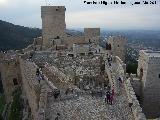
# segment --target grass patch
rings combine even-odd
[[[11,108],[9,116],[9,120],[22,120],[22,118],[23,112],[22,114],[23,110],[23,107],[21,95],[22,94],[21,89],[16,89],[13,94],[13,101],[11,105]]]
[[[0,94],[0,114],[2,114],[5,104],[5,96],[2,94]]]

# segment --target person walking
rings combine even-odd
[[[60,114],[61,113],[57,113],[57,115],[55,119],[55,120],[59,120]]]
[[[110,101],[110,91],[107,91],[106,98],[107,98],[107,102],[109,105]]]
[[[110,102],[111,106],[113,103],[115,92],[114,93],[114,89],[113,87],[110,97]]]

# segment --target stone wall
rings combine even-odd
[[[126,46],[127,42],[126,38],[121,36],[110,36],[107,41],[107,44],[111,46],[111,50],[109,50],[112,55],[117,56],[123,61],[125,61],[126,50]]]
[[[128,103],[133,106],[131,106],[131,107],[133,115],[134,115],[135,120],[146,120],[146,118],[143,112],[142,113],[142,108],[140,106],[139,101],[138,101],[134,90],[131,84],[130,79],[130,78],[126,80],[125,72],[126,66],[121,59],[117,56],[115,57],[115,61],[117,64],[116,63],[117,67],[117,72],[118,76],[120,76],[124,84],[124,89],[125,87],[126,94],[128,98]],[[118,89],[120,89],[119,87]]]
[[[144,80],[146,80],[144,84],[143,93],[143,107],[145,112],[149,118],[155,118],[160,116],[160,113],[157,111],[160,111],[160,91],[159,93],[160,89],[160,62],[159,64],[160,58],[158,62],[155,62],[158,60],[155,58],[157,60],[154,60],[154,58],[148,62],[147,76],[145,77],[146,79]],[[148,101],[148,100],[150,100],[149,104]]]
[[[100,32],[100,28],[84,28],[85,40],[87,42],[95,42],[93,43],[99,44]]]
[[[75,56],[78,54],[83,54],[88,55],[90,49],[89,44],[73,44],[73,52]]]
[[[57,68],[54,66],[52,66],[48,64],[46,64],[45,67],[47,69],[53,73],[53,75],[58,77],[58,79],[64,82],[71,82],[72,80],[72,78],[68,76],[61,71]]]
[[[36,76],[36,70],[37,66],[33,63],[29,61],[24,60],[20,58],[20,66],[22,78],[22,82],[23,94],[27,97],[28,101],[28,103],[31,109],[32,117],[35,120],[37,117],[37,112],[39,108],[39,103],[41,90],[40,85]]]
[[[72,49],[74,43],[85,43],[85,37],[83,36],[67,36],[65,39],[64,43],[67,47],[68,49]]]
[[[48,46],[50,42],[52,42],[53,39],[60,39],[64,37],[65,35],[66,26],[65,19],[65,12],[66,8],[63,6],[42,6],[41,9],[42,26],[42,32],[43,40],[43,44],[44,46]]]
[[[128,98],[128,102],[132,110],[135,120],[146,120],[146,118],[143,112],[142,113],[142,108],[140,106],[139,101],[138,101],[132,86],[130,82],[130,78],[128,79],[124,82],[124,84],[125,90]]]
[[[128,105],[130,106],[135,119],[136,120],[146,120],[146,118],[143,112],[142,113],[142,108],[141,108],[134,91],[132,86],[130,82],[130,78],[126,80],[126,66],[121,59],[117,56],[112,56],[112,62],[110,67],[108,66],[106,66],[106,70],[108,77],[110,81],[111,87],[114,88],[116,94],[118,95],[125,94],[123,95],[127,96]],[[120,85],[119,81],[118,80],[119,77],[121,77],[123,85]],[[125,91],[122,90],[123,86]],[[108,64],[107,62],[106,64]]]
[[[16,56],[15,58],[10,57],[7,59],[8,58],[3,59],[3,60],[0,64],[0,69],[2,82],[5,95],[6,99],[7,104],[8,103],[12,101],[12,94],[16,87],[19,87],[17,86],[21,85],[21,76],[20,72],[19,63]]]
[[[145,115],[146,113],[147,118],[156,118],[160,116],[160,113],[157,111],[160,111],[160,100],[159,102],[160,96],[160,77],[160,52],[153,51],[149,51],[141,50],[139,54],[138,68],[137,71],[138,76],[140,79],[142,83],[142,105]]]
[[[138,76],[134,76],[134,78],[132,74],[130,75],[131,77],[130,76],[131,80],[131,83],[135,92],[137,96],[138,98],[139,96],[139,100],[141,100],[142,96],[142,81],[138,78],[136,77]],[[141,102],[142,101],[140,101],[140,102]]]

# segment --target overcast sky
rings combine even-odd
[[[29,27],[37,27],[41,28],[41,15],[40,6],[49,5],[65,5],[67,10],[66,11],[66,22],[67,28],[74,28],[95,27],[100,27],[108,30],[113,29],[117,30],[122,29],[122,30],[126,29],[130,29],[130,30],[134,29],[151,30],[160,30],[160,5],[159,0],[157,0],[157,5],[134,5],[128,4],[137,1],[135,0],[129,0],[127,5],[90,5],[84,4],[84,0],[0,0],[0,19],[3,20],[19,25],[21,25]],[[109,1],[115,1],[113,0],[106,0]],[[97,1],[101,1],[99,0],[94,0]],[[93,0],[89,0],[87,1],[91,1]]]

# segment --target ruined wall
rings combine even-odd
[[[67,38],[66,36],[64,43],[67,47],[68,49],[72,49],[74,43],[85,43],[85,37],[83,36],[68,36]]]
[[[130,78],[128,79],[124,82],[124,85],[127,97],[128,97],[128,104],[132,105],[131,106],[132,112],[134,116],[135,120],[146,120],[145,114],[143,112],[141,107],[140,106],[139,101],[138,101],[133,88],[130,82]]]
[[[36,37],[38,38],[34,38],[34,40],[33,44],[36,45],[42,45],[42,41],[43,43],[42,38],[43,37]]]
[[[124,61],[125,61],[126,50],[126,46],[127,42],[126,38],[121,36],[110,36],[107,41],[108,44],[111,48],[111,50],[109,50],[112,55],[120,57],[121,60]]]
[[[85,40],[87,42],[95,42],[93,43],[99,44],[100,32],[100,28],[84,28]]]
[[[54,66],[49,65],[51,64],[47,64],[46,63],[45,68],[50,71],[53,75],[58,77],[59,79],[60,80],[64,82],[71,82],[72,80],[72,78],[68,76],[61,71],[57,68]]]
[[[139,54],[138,62],[137,75],[140,79],[144,81],[143,83],[145,83],[146,78],[147,74],[148,64],[147,65],[148,58],[144,51],[140,51]]]
[[[1,67],[0,71],[1,73],[1,77],[4,91],[6,99],[7,104],[8,103],[12,101],[12,94],[16,87],[19,87],[17,86],[21,85],[21,76],[20,72],[19,63],[17,59],[16,58],[12,59],[8,58],[10,59],[3,59],[3,61],[1,63],[0,67]]]
[[[39,107],[39,103],[41,90],[40,85],[36,76],[36,70],[37,66],[33,63],[32,62],[21,59],[20,60],[20,66],[22,77],[22,82],[23,94],[27,97],[29,106],[30,106],[31,111],[32,115],[32,118],[35,120],[37,118],[37,114]]]
[[[137,98],[138,96],[141,103],[142,93],[142,80],[141,80],[138,78],[137,78],[136,74],[133,78],[133,74],[130,75],[131,81],[131,83],[135,92],[137,96]]]
[[[22,49],[23,53],[29,52],[33,50],[35,50],[35,46],[32,44],[26,47],[27,48]]]
[[[53,40],[54,39],[60,39],[64,37],[66,28],[65,17],[65,12],[66,8],[63,6],[42,6],[41,9],[42,26],[42,30],[43,44],[44,46],[48,46]]]
[[[88,55],[89,51],[89,44],[73,44],[73,51],[74,55],[75,55],[83,53],[83,54]]]
[[[123,95],[127,97],[128,106],[129,105],[131,109],[134,116],[134,119],[137,120],[146,120],[146,118],[143,112],[142,113],[142,108],[141,108],[134,91],[132,86],[130,82],[130,78],[128,79],[126,79],[126,75],[125,72],[126,66],[121,59],[117,56],[112,56],[113,61],[112,59],[113,64],[112,62],[112,67],[109,67],[107,64],[109,63],[106,63],[106,70],[108,77],[110,81],[111,87],[114,88],[115,92],[118,95],[123,94],[125,94]],[[117,75],[119,78],[120,76],[123,82],[123,85],[120,85],[117,79]],[[122,90],[123,88],[124,90],[124,91]],[[113,66],[114,64],[114,68]]]

